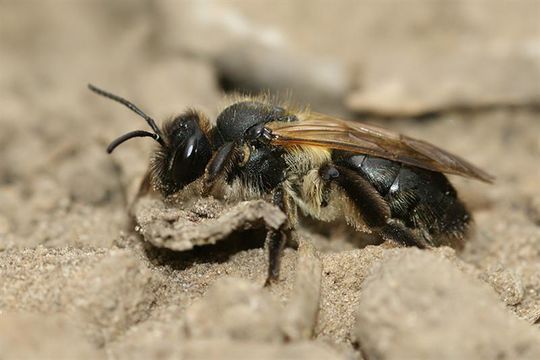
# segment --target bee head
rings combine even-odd
[[[163,134],[166,144],[160,148],[156,152],[153,158],[151,167],[155,183],[160,190],[166,195],[172,194],[202,176],[209,161],[212,155],[212,147],[207,135],[209,131],[209,122],[203,115],[195,111],[190,110],[174,118],[163,126]]]
[[[107,148],[107,153],[112,153],[116,147],[128,140],[137,137],[151,137],[160,145],[152,159],[151,166],[152,183],[165,195],[169,195],[181,189],[203,175],[206,166],[212,155],[212,148],[207,135],[210,127],[209,122],[202,114],[190,110],[166,123],[161,130],[156,124],[155,121],[136,106],[127,100],[100,89],[92,85],[88,85],[89,89],[100,95],[121,103],[145,119],[153,132],[138,130],[132,131],[121,136],[111,142]]]

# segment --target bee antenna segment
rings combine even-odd
[[[92,84],[88,84],[88,88],[92,91],[97,94],[105,97],[122,104],[140,116],[145,119],[149,126],[151,127],[155,134],[150,135],[163,146],[165,145],[161,131],[152,118],[146,114],[135,105],[129,101],[123,98],[96,87]],[[130,137],[125,138],[122,142],[126,140],[132,137],[150,136],[148,135],[141,135],[141,132],[134,131],[123,136],[114,141],[111,145],[112,145],[118,140],[122,139],[126,136],[130,134],[138,133],[138,135],[133,135]],[[116,144],[112,149],[113,149],[121,143]]]
[[[161,144],[162,144],[163,140],[160,138],[158,134],[148,132],[148,131],[141,130],[137,130],[125,134],[112,141],[107,148],[107,153],[112,153],[115,148],[124,142],[132,138],[139,137],[151,137],[157,141]]]

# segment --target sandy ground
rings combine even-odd
[[[230,359],[539,359],[540,351],[540,103],[540,5],[535,0],[485,2],[425,1],[342,1],[329,8],[328,2],[112,1],[0,1],[0,329],[0,358]],[[215,117],[225,90],[292,92],[293,98],[318,110],[349,118],[367,120],[425,139],[462,156],[497,176],[496,184],[488,185],[459,178],[451,178],[474,215],[476,227],[462,253],[446,248],[429,251],[387,245],[361,246],[365,237],[338,224],[323,226],[307,219],[301,230],[299,247],[285,250],[280,283],[263,289],[266,265],[262,225],[273,226],[284,219],[265,203],[254,202],[227,207],[215,200],[191,196],[175,208],[151,197],[133,203],[133,194],[148,164],[151,141],[132,141],[110,156],[103,151],[110,140],[127,131],[144,127],[144,122],[123,108],[93,95],[85,87],[89,81],[127,97],[159,120],[192,106]]]

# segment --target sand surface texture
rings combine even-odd
[[[340,1],[330,8],[327,1],[49,1],[0,1],[0,358],[100,359],[540,359],[540,6],[536,0],[502,1]],[[314,110],[372,122],[424,139],[470,160],[496,177],[494,186],[455,177],[450,178],[473,213],[476,226],[462,253],[447,248],[425,251],[386,244],[365,246],[366,237],[339,224],[327,226],[305,218],[295,247],[285,249],[280,282],[264,289],[267,256],[264,247],[264,228],[278,228],[285,216],[267,203],[257,201],[228,205],[192,194],[174,206],[149,196],[133,200],[154,145],[147,139],[129,141],[110,156],[104,152],[109,141],[128,131],[147,128],[143,120],[121,107],[86,90],[89,81],[128,98],[159,120],[193,106],[215,118],[226,90],[285,92],[288,88],[299,103],[309,103]]]

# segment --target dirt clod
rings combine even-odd
[[[455,359],[498,358],[498,357],[532,359],[540,356],[540,334],[506,310],[495,295],[494,291],[478,280],[470,277],[460,271],[450,262],[431,253],[412,249],[405,249],[384,257],[382,263],[374,268],[371,275],[365,280],[357,305],[357,320],[356,335],[361,346],[370,359],[393,359],[414,358],[427,359],[442,358]],[[417,336],[418,332],[425,334],[421,337]]]

